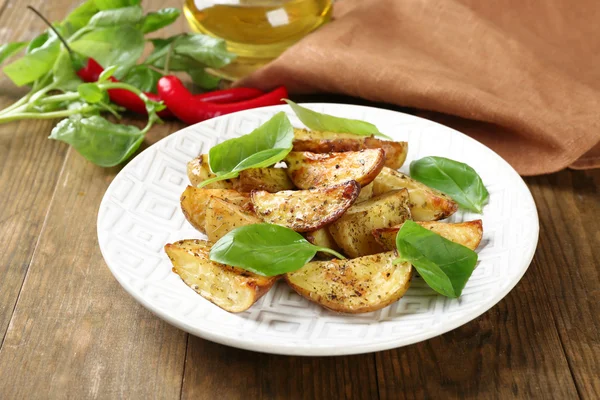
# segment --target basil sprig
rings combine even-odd
[[[216,242],[212,247],[209,256],[212,261],[241,268],[263,276],[274,276],[300,269],[314,257],[317,251],[327,252],[339,258],[344,259],[342,255],[330,249],[313,245],[298,233],[288,228],[278,225],[262,223],[243,226],[231,231]]]
[[[441,157],[429,156],[412,162],[410,166],[410,174],[412,178],[440,191],[448,195],[464,208],[481,213],[483,205],[488,201],[489,194],[477,172],[467,164],[446,158]]]
[[[475,267],[478,257],[477,253],[462,245],[452,242],[433,232],[422,227],[411,220],[405,222],[396,237],[396,244],[400,257],[395,261],[400,262],[410,262],[429,286],[438,293],[451,298],[456,298],[460,296]]]
[[[284,112],[279,112],[268,121],[250,133],[240,137],[227,140],[211,148],[209,152],[209,166],[216,177],[204,181],[198,185],[202,187],[213,182],[237,177],[240,171],[251,168],[260,168],[272,165],[284,159],[291,150],[294,136],[293,127]]]
[[[313,130],[340,133],[349,133],[364,136],[369,136],[373,135],[382,137],[388,139],[392,138],[380,132],[376,126],[365,121],[343,118],[317,112],[301,106],[288,99],[282,99],[288,103],[301,122],[309,128]]]

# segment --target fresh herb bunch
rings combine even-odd
[[[17,86],[27,85],[32,89],[24,97],[0,112],[0,124],[22,119],[44,119],[67,118],[56,125],[49,138],[63,141],[71,145],[91,162],[104,167],[117,165],[130,157],[140,145],[146,133],[154,123],[161,122],[156,113],[165,108],[161,103],[150,100],[143,92],[156,92],[156,81],[171,70],[187,72],[195,83],[204,89],[212,89],[218,85],[220,79],[207,73],[206,68],[220,68],[232,61],[235,56],[227,51],[225,41],[197,34],[181,34],[169,38],[145,40],[144,35],[172,24],[181,14],[176,8],[167,8],[144,14],[139,0],[87,0],[73,11],[62,21],[52,24],[50,28],[29,42],[14,42],[0,46],[0,64],[22,52],[22,57],[4,66],[3,71]],[[101,116],[101,112],[108,112],[118,119],[123,108],[111,103],[107,91],[117,89],[133,92],[145,103],[149,123],[143,129],[110,122]],[[88,58],[95,60],[106,69],[97,83],[83,83],[77,74]],[[138,65],[147,41],[154,45],[154,51]],[[109,78],[114,75],[121,82],[112,82]]]

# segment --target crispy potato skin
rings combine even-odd
[[[308,152],[290,152],[285,160],[288,167],[287,171],[290,178],[297,187],[303,189],[334,185],[351,180],[357,181],[361,186],[365,186],[372,182],[382,169],[384,162],[384,151],[380,149],[368,149],[355,152],[350,152],[319,154]]]
[[[251,201],[248,193],[240,193],[231,189],[214,189],[198,188],[191,186],[187,186],[180,198],[180,204],[184,215],[190,224],[202,233],[206,233],[205,226],[206,208],[211,197],[219,198],[238,206],[247,211],[251,210]]]
[[[205,217],[205,229],[209,242],[216,242],[222,237],[231,231],[239,227],[263,222],[253,214],[246,211],[241,207],[223,200],[219,198],[211,196],[206,208]]]
[[[409,191],[410,206],[412,217],[415,221],[430,221],[444,219],[450,216],[456,212],[459,205],[448,196],[417,181],[402,173],[386,167],[384,167],[381,172],[375,179],[373,183],[373,192],[375,196],[394,190],[405,188]]]
[[[372,234],[373,229],[389,227],[402,223],[412,217],[408,205],[408,192],[406,188],[386,193],[364,202],[353,205],[341,218],[329,226],[329,230],[336,242],[350,258],[354,258],[374,254],[384,251]]]
[[[211,172],[208,162],[208,154],[203,154],[187,163],[187,174],[190,181],[193,186],[196,187],[203,181],[217,176]],[[214,182],[203,187],[209,189],[234,189],[238,183],[238,178],[237,178]]]
[[[413,269],[409,263],[401,263],[394,265],[392,261],[398,257],[395,251],[386,252],[348,260],[313,261],[298,270],[285,275],[286,281],[298,294],[331,310],[346,313],[362,313],[376,311],[400,299],[406,292],[410,284]]]
[[[199,294],[224,310],[235,313],[245,311],[272,287],[279,277],[266,277],[254,274],[245,270],[213,262],[209,259],[210,243],[202,240],[191,239],[165,245],[165,250],[173,265],[173,272],[179,275],[186,284]]]
[[[462,245],[472,250],[476,249],[480,243],[483,235],[482,220],[474,220],[472,221],[457,223],[448,223],[436,221],[418,221],[416,223],[427,229],[432,231],[451,241]],[[372,233],[376,240],[386,251],[396,249],[396,236],[402,224],[396,226],[387,228],[374,229]]]
[[[385,166],[395,169],[399,169],[404,164],[408,150],[408,143],[383,140],[378,139],[373,136],[367,137],[350,134],[327,132],[309,131],[301,129],[294,129],[295,139],[293,143],[293,151],[306,151],[316,153],[342,152],[381,148],[385,151]]]
[[[356,200],[360,191],[360,185],[354,181],[348,181],[337,185],[307,190],[289,191],[283,191],[276,193],[270,193],[266,191],[251,191],[251,198],[255,213],[265,222],[285,226],[298,232],[314,231],[338,219]]]
[[[240,172],[236,189],[242,192],[249,192],[253,190],[264,190],[273,193],[285,190],[291,190],[295,188],[294,184],[290,179],[285,169],[281,168],[254,168],[246,170]]]

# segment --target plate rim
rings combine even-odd
[[[134,165],[133,161],[160,143],[176,135],[181,135],[206,121],[185,127],[169,134],[146,148],[127,163],[116,175],[107,188],[99,205],[96,222],[98,245],[106,265],[113,276],[126,292],[151,313],[170,324],[188,333],[213,342],[241,349],[263,353],[296,356],[336,356],[362,354],[399,348],[421,342],[442,335],[474,320],[490,310],[510,293],[521,280],[531,264],[539,243],[539,215],[535,201],[531,192],[523,179],[513,167],[496,152],[484,144],[461,132],[445,125],[418,116],[384,108],[354,104],[312,102],[299,104],[303,106],[314,107],[345,107],[390,112],[414,119],[421,123],[430,124],[450,130],[466,139],[484,147],[505,164],[526,192],[533,205],[533,209],[535,216],[534,220],[535,245],[530,248],[525,267],[515,276],[514,281],[474,312],[463,315],[435,329],[411,336],[409,340],[404,340],[400,337],[394,337],[387,340],[378,342],[337,347],[333,345],[302,347],[293,344],[284,346],[278,343],[258,342],[245,339],[241,337],[230,337],[196,327],[171,315],[167,310],[154,306],[147,301],[144,296],[111,267],[100,240],[101,236],[100,222],[106,209],[105,204],[109,200],[107,195],[111,186]],[[276,105],[246,110],[213,118],[211,121],[230,118],[235,115],[264,111],[284,111],[289,114],[288,105]]]

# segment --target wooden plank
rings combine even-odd
[[[378,399],[378,392],[374,358],[372,354],[338,357],[295,357],[272,355],[241,350],[217,344],[191,336],[189,339],[182,393],[182,399],[204,399],[211,400],[216,398],[231,399],[365,399]]]
[[[593,171],[563,171],[557,174],[526,179],[535,197],[541,220],[541,231],[537,262],[543,270],[540,280],[544,284],[565,353],[580,396],[587,399],[600,399],[600,291],[598,287],[600,280],[600,217],[600,170]]]
[[[496,399],[519,398],[577,398],[577,392],[565,357],[541,280],[545,270],[538,260],[531,267],[517,287],[501,302],[478,319],[442,336],[414,345],[377,354],[377,369],[381,399],[464,398],[491,398]]]
[[[0,380],[0,398],[31,398],[41,394],[46,398],[151,398],[178,398],[180,393],[187,337],[185,333],[163,322],[144,309],[124,292],[108,270],[98,248],[96,233],[97,206],[118,169],[104,169],[94,166],[70,149],[38,247],[32,262],[0,354],[0,369],[4,377]],[[165,134],[174,128],[167,125],[156,128]]]
[[[53,124],[53,121],[23,121],[0,125],[0,194],[0,242],[2,246],[0,253],[0,345],[8,326],[31,259],[65,158],[66,148],[58,143],[47,139],[48,134]],[[9,3],[0,1],[0,43],[30,39],[36,30],[41,29],[40,23],[16,1]],[[15,87],[4,75],[0,73],[0,109],[5,108],[26,93],[26,89]],[[43,1],[31,1],[30,4],[40,7]]]

